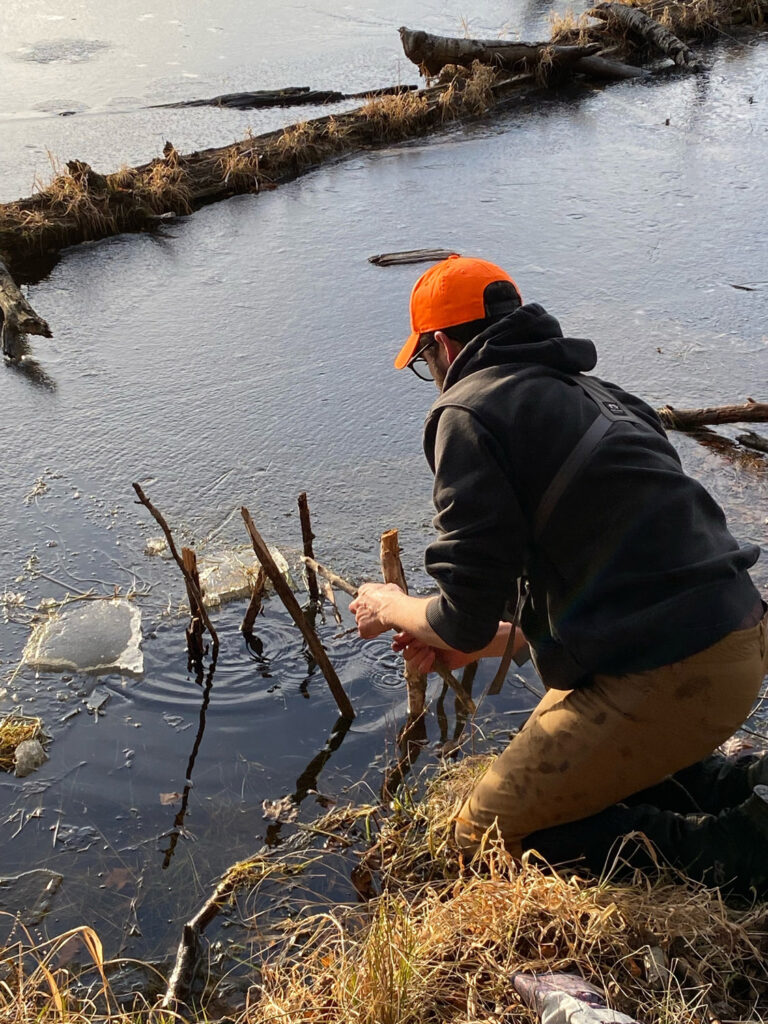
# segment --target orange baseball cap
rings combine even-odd
[[[412,290],[410,301],[410,315],[412,332],[395,359],[394,366],[398,369],[404,368],[415,352],[421,334],[486,318],[485,290],[489,284],[501,281],[511,282],[519,296],[519,289],[509,274],[497,265],[481,259],[461,256],[454,254],[430,267],[417,281]]]

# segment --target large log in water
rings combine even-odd
[[[543,42],[532,43],[437,36],[420,30],[413,30],[403,26],[399,30],[404,52],[410,60],[430,75],[437,75],[446,64],[469,67],[475,62],[510,71],[529,71],[537,68],[544,63],[551,67],[561,68],[571,66],[581,58],[594,55],[600,47],[596,44],[561,46]]]
[[[163,156],[137,167],[102,176],[80,161],[73,161],[47,187],[35,195],[0,206],[0,257],[17,278],[21,272],[33,277],[41,262],[49,267],[63,248],[129,231],[153,230],[164,217],[189,213],[203,205],[243,193],[255,193],[294,178],[325,161],[366,148],[422,135],[454,119],[481,114],[506,98],[536,87],[533,76],[500,76],[485,67],[473,73],[462,73],[439,87],[376,98],[351,111],[321,117],[221,147],[182,155],[168,142],[164,147]]]

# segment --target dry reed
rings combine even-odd
[[[19,744],[27,740],[38,739],[42,736],[42,723],[41,718],[10,714],[0,721],[0,771],[13,772],[15,751]]]

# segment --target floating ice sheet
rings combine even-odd
[[[198,570],[206,607],[215,607],[228,601],[250,596],[259,568],[259,563],[250,547],[245,546],[241,548],[227,549],[200,556],[198,563]],[[290,586],[294,586],[287,561],[277,548],[270,547],[270,552],[278,567]]]
[[[120,672],[139,674],[143,673],[143,655],[140,649],[141,633],[141,613],[136,605],[123,599],[80,602],[53,615],[35,628],[27,643],[23,657],[24,662],[31,667],[47,671],[76,671],[97,673]]]

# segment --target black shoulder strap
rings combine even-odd
[[[577,443],[557,471],[543,495],[534,517],[534,539],[539,539],[553,511],[565,490],[577,474],[587,462],[595,449],[614,422],[634,422],[640,425],[644,425],[643,421],[623,405],[609,389],[593,378],[578,374],[569,378],[576,384],[597,404],[600,411],[597,417]]]

